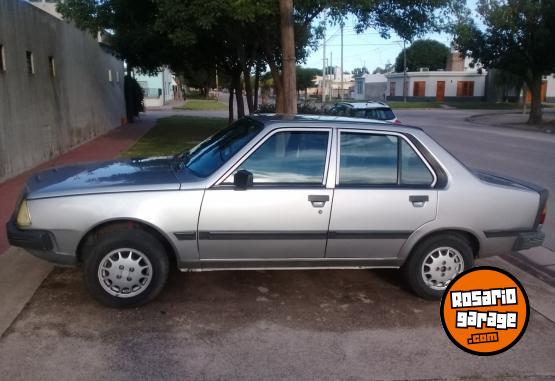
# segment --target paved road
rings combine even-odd
[[[555,135],[474,124],[466,121],[467,117],[485,111],[459,110],[401,110],[397,111],[397,115],[404,123],[421,127],[469,167],[486,169],[536,183],[549,189],[551,195],[548,206],[548,213],[544,230],[547,236],[545,246],[555,251]]]

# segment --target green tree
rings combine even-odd
[[[461,14],[459,22],[454,29],[456,45],[461,52],[471,56],[475,62],[479,62],[487,68],[496,68],[512,73],[522,79],[531,92],[531,107],[528,124],[538,124],[542,123],[541,92],[542,76],[551,73],[555,70],[555,51],[553,47],[555,43],[555,2],[543,0],[479,0],[476,10],[485,28],[480,29],[467,12]]]
[[[423,67],[433,70],[445,69],[447,59],[451,49],[438,41],[427,39],[416,41],[406,48],[406,55],[407,71],[417,71]],[[404,51],[400,51],[402,52],[397,56],[395,64],[395,72],[404,72]]]
[[[322,75],[322,70],[315,68],[305,68],[297,65],[296,70],[296,85],[297,91],[305,91],[305,100],[307,97],[307,89],[315,86],[314,80],[317,75]]]
[[[364,67],[358,68],[356,68],[352,70],[351,75],[352,73],[355,77],[359,77],[365,74],[369,74],[369,72],[367,68],[363,66]]]

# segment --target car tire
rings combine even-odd
[[[474,259],[472,247],[466,238],[462,235],[451,233],[449,234],[437,235],[430,238],[417,245],[402,268],[403,275],[408,285],[414,293],[426,299],[440,299],[448,283],[457,275],[473,266]]]
[[[100,303],[110,307],[136,307],[152,301],[162,290],[167,280],[169,271],[169,261],[168,256],[162,244],[150,234],[141,230],[127,230],[109,234],[99,240],[92,248],[84,259],[84,278],[86,286],[91,295]]]

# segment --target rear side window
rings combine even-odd
[[[430,185],[433,181],[433,177],[429,169],[410,145],[405,141],[401,139],[401,156],[400,179],[402,185]]]
[[[340,156],[338,185],[353,186],[374,186],[378,185],[389,186],[430,186],[434,180],[433,175],[420,157],[406,141],[398,136],[366,133],[360,133],[340,132]]]
[[[391,109],[387,108],[377,108],[375,109],[371,109],[367,110],[366,117],[367,118],[379,120],[390,120],[395,119],[395,116]]]
[[[367,134],[363,133],[347,133],[341,132],[339,184],[346,185],[393,185],[397,184],[398,153],[398,140],[397,136]]]
[[[323,183],[328,147],[329,133],[324,131],[285,131],[276,133],[266,140],[246,161],[242,163],[239,169],[247,170],[253,173],[254,184],[308,184],[315,185]]]

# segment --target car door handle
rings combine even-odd
[[[423,207],[425,203],[429,201],[429,197],[426,195],[411,195],[409,196],[409,200],[413,205],[415,207]]]
[[[309,195],[308,197],[308,201],[312,203],[312,206],[322,208],[320,207],[324,207],[325,203],[329,201],[329,196],[327,195]]]

